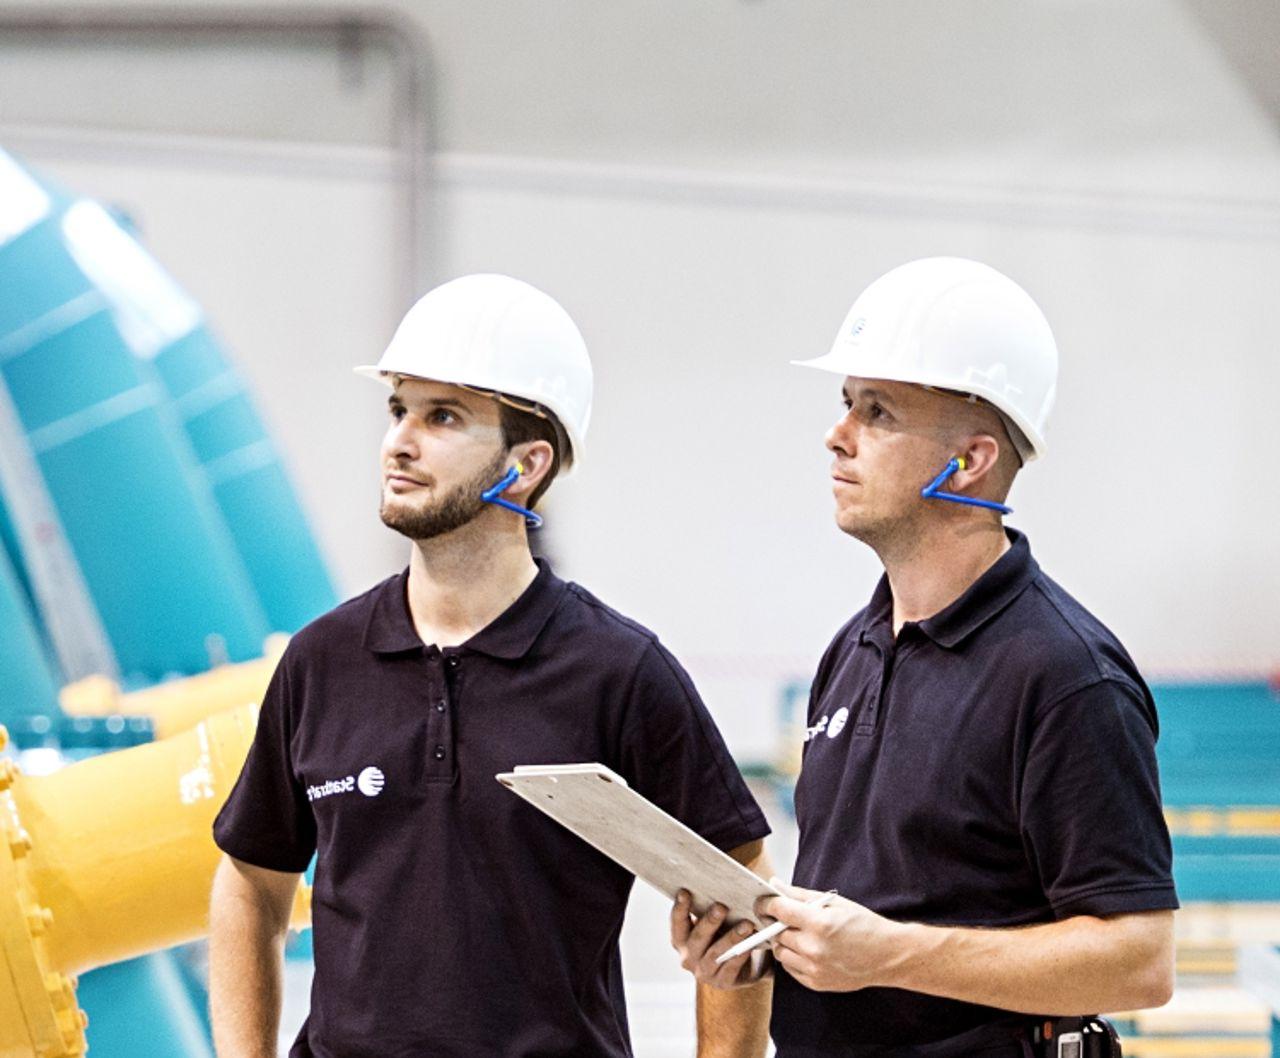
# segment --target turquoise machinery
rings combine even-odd
[[[0,548],[0,677],[3,681],[4,693],[12,709],[25,713],[49,716],[57,711],[57,680],[53,672],[40,631],[32,615],[21,583],[3,548]],[[5,707],[0,704],[0,714],[6,713]]]
[[[63,716],[57,696],[62,685],[96,675],[134,687],[261,655],[270,632],[292,632],[335,602],[334,590],[291,486],[238,374],[227,364],[198,307],[142,248],[125,222],[94,202],[63,193],[0,149],[0,722],[9,725],[22,769],[35,775],[152,738],[150,717]],[[78,1000],[90,1015],[95,1053],[136,1058],[207,1058],[210,1054],[196,954],[180,948],[101,967],[84,976]],[[177,828],[139,817],[126,820],[139,847],[163,848]],[[59,1025],[66,1039],[83,1041],[83,1018],[65,1002],[58,1015],[80,1017]],[[11,930],[0,941],[0,969],[22,953]],[[47,919],[68,917],[27,909],[31,935],[48,929]],[[37,974],[26,998],[37,1006],[51,983]],[[213,855],[206,824],[198,829],[201,853]],[[7,1007],[0,1014],[0,1035],[13,1028]],[[53,1000],[66,999],[67,981],[59,977]],[[3,781],[14,783],[13,761],[4,759]],[[114,874],[103,866],[99,882],[108,891]],[[103,818],[111,817],[116,797],[102,801]],[[66,805],[68,816],[89,806]]]
[[[101,672],[135,684],[258,656],[268,633],[295,630],[337,600],[292,488],[239,376],[226,362],[198,307],[145,251],[123,222],[95,202],[66,195],[0,151],[0,481],[8,522],[9,554],[66,681]]]

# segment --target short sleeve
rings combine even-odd
[[[1171,842],[1162,812],[1155,749],[1154,718],[1133,688],[1123,681],[1103,680],[1076,691],[1043,709],[1035,724],[1021,788],[1020,817],[1022,836],[1057,919],[1083,914],[1103,916],[1178,907],[1171,871]]]
[[[726,852],[767,835],[771,831],[760,809],[750,793],[719,732],[687,674],[664,648],[653,642],[642,655],[630,687],[623,730],[622,772],[635,790]]]
[[[261,704],[254,739],[237,782],[214,822],[212,836],[220,849],[234,858],[256,866],[284,872],[301,872],[308,866],[317,846],[314,818],[304,788],[293,772],[290,750],[291,698],[286,654],[276,669]]]

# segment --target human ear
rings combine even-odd
[[[1000,446],[996,438],[988,434],[977,434],[967,438],[955,456],[961,465],[955,479],[957,486],[966,487],[976,483],[987,477],[997,464],[1000,453]]]
[[[532,493],[550,470],[554,459],[554,449],[545,439],[518,444],[511,449],[511,455],[517,462],[521,471],[520,475],[507,491],[509,495],[521,496]]]

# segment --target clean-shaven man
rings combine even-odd
[[[995,270],[973,261],[936,257],[901,266],[876,281],[853,304],[828,355],[806,365],[839,375],[843,412],[826,435],[837,525],[875,551],[886,570],[870,601],[839,631],[820,662],[809,702],[808,735],[795,799],[800,841],[793,888],[758,909],[790,926],[774,943],[776,971],[771,1030],[779,1058],[888,1055],[1024,1057],[1043,1019],[1161,1005],[1172,990],[1174,888],[1154,752],[1158,724],[1150,691],[1117,638],[1039,568],[1024,534],[1003,526],[1007,495],[1022,464],[1041,455],[1056,384],[1058,354],[1048,323],[1026,291]],[[717,968],[713,959],[734,939],[676,906],[672,939],[700,980],[725,987],[748,984],[760,975],[742,957]],[[829,889],[840,895],[821,909],[805,904]]]

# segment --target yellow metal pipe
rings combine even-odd
[[[199,675],[166,682],[138,691],[124,694],[115,682],[106,677],[92,676],[68,685],[60,692],[59,703],[67,715],[96,717],[117,714],[147,716],[152,718],[156,739],[165,739],[189,729],[213,714],[244,704],[259,703],[288,641],[287,635],[273,635],[265,641],[263,658],[247,662],[219,666]]]
[[[179,736],[78,762],[48,776],[23,776],[11,760],[0,760],[0,1058],[69,1058],[84,1053],[83,1019],[75,1001],[73,974],[196,939],[207,934],[209,892],[220,854],[211,838],[211,821],[237,778],[253,736],[258,707],[249,704],[215,715]],[[302,929],[309,920],[309,890],[301,886],[291,926]]]

